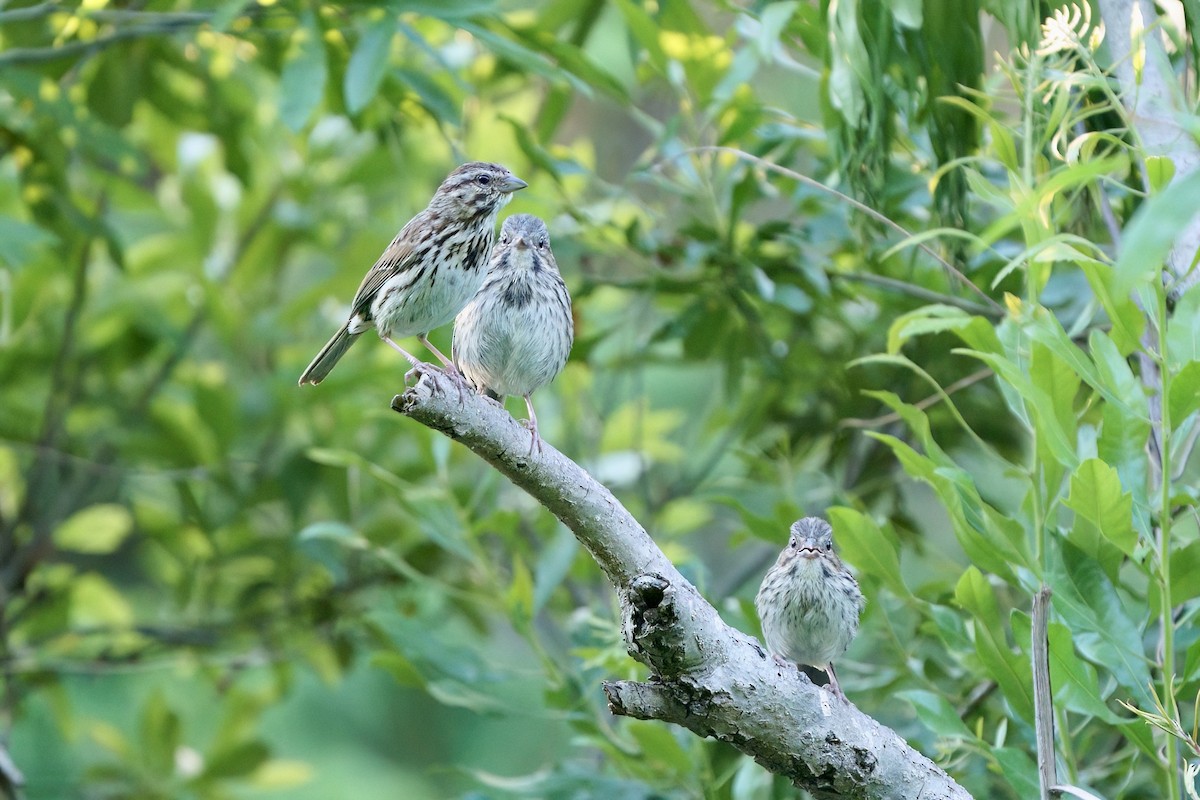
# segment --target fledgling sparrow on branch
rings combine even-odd
[[[479,289],[485,278],[488,255],[494,241],[497,212],[512,199],[512,193],[528,185],[504,167],[495,163],[469,162],[453,170],[437,190],[426,208],[408,221],[365,276],[351,304],[349,319],[320,351],[300,377],[299,384],[321,382],[360,334],[374,327],[382,339],[398,351],[417,369],[422,362],[399,346],[395,340],[413,335],[448,367],[452,363],[427,340],[428,332],[451,321]]]
[[[535,215],[517,214],[505,219],[483,286],[455,319],[452,350],[456,365],[475,388],[500,401],[504,395],[522,395],[527,405],[531,435],[530,453],[541,445],[531,394],[554,379],[565,366],[574,339],[570,297],[551,251],[547,225]]]
[[[831,527],[825,520],[808,516],[791,525],[789,542],[765,577],[754,601],[768,650],[775,655],[792,662],[824,669],[830,678],[830,687],[834,694],[843,696],[831,662],[844,653],[857,633],[860,614],[866,603],[857,581],[834,552]]]

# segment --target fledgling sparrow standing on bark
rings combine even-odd
[[[374,326],[380,337],[398,351],[417,369],[421,362],[398,345],[395,340],[413,335],[448,367],[452,363],[427,340],[428,332],[451,321],[482,285],[485,277],[488,255],[495,238],[495,224],[498,211],[511,200],[512,193],[528,185],[504,167],[495,163],[469,162],[453,170],[436,191],[428,206],[404,226],[365,276],[352,302],[349,319],[320,351],[300,377],[299,384],[321,382],[359,335]]]
[[[570,297],[551,250],[547,226],[539,217],[521,213],[505,219],[483,286],[455,319],[452,350],[457,367],[477,389],[500,401],[504,395],[521,395],[526,401],[532,438],[529,450],[542,447],[531,397],[534,391],[553,380],[564,368],[574,339]]]
[[[809,516],[791,525],[789,542],[765,577],[754,601],[768,650],[788,661],[824,669],[830,677],[830,687],[834,694],[844,697],[835,677],[832,661],[844,653],[857,633],[860,614],[866,603],[857,581],[834,552],[831,527],[825,520]]]

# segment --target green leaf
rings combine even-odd
[[[592,87],[567,70],[560,69],[543,54],[514,41],[506,35],[501,35],[480,24],[470,21],[461,21],[458,26],[463,30],[468,32],[482,43],[498,57],[516,66],[521,70],[541,77],[552,83],[560,84],[565,80],[581,95],[591,97],[594,93]]]
[[[1121,718],[1111,710],[1100,692],[1095,668],[1078,657],[1075,651],[1074,634],[1067,626],[1052,621],[1048,627],[1048,651],[1051,680],[1055,696],[1061,698],[1070,710],[1113,724],[1121,724]]]
[[[853,3],[838,3],[829,16],[828,44],[830,48],[829,65],[826,87],[830,103],[850,128],[858,127],[867,106],[867,99],[863,91],[861,76],[871,75],[871,59],[859,29],[857,5]]]
[[[991,755],[995,758],[1000,769],[1000,773],[1013,788],[1017,797],[1022,798],[1032,798],[1040,796],[1040,785],[1036,765],[1025,751],[1009,747],[996,747],[991,749]]]
[[[135,618],[133,609],[128,599],[115,588],[112,583],[97,573],[89,572],[76,576],[70,584],[70,624],[76,627],[83,628],[100,626],[110,628],[127,628],[132,626]]]
[[[1092,458],[1082,463],[1071,476],[1069,494],[1064,504],[1089,523],[1107,540],[1128,556],[1134,556],[1138,543],[1138,536],[1132,525],[1132,497],[1130,493],[1123,491],[1117,470],[1099,459]]]
[[[456,126],[461,124],[460,103],[448,93],[434,78],[422,71],[404,68],[395,72],[406,86],[416,93],[423,107],[438,121]]]
[[[357,531],[344,523],[334,521],[318,521],[306,526],[296,537],[297,548],[314,561],[326,568],[336,583],[345,583],[349,576],[346,564],[348,549],[361,550],[368,548],[370,543]]]
[[[205,765],[204,775],[209,778],[228,778],[243,777],[252,773],[268,760],[270,752],[265,744],[257,740],[241,742],[220,750],[210,756]]]
[[[384,670],[391,675],[398,685],[413,688],[424,688],[427,682],[415,665],[401,653],[395,650],[381,650],[372,654],[369,661],[370,665]]]
[[[580,48],[568,42],[560,41],[553,32],[540,32],[536,35],[528,34],[518,34],[531,47],[550,56],[564,72],[577,77],[583,85],[601,90],[618,102],[626,103],[630,100],[626,87],[601,64],[595,62]]]
[[[496,0],[434,0],[389,0],[388,6],[397,13],[411,13],[435,18],[450,22],[470,17],[487,14],[496,8]]]
[[[1033,383],[1019,366],[1006,357],[965,349],[954,349],[953,352],[975,357],[990,366],[1005,383],[1014,389],[1022,399],[1032,407],[1031,420],[1039,435],[1039,444],[1044,444],[1055,459],[1068,468],[1074,468],[1079,462],[1072,439],[1063,428],[1055,411],[1054,401],[1046,391]]]
[[[1129,414],[1148,418],[1144,394],[1125,361],[1109,338],[1096,330],[1090,340],[1096,363],[1071,341],[1056,318],[1040,307],[1034,314],[1035,320],[1024,328],[1033,339],[1049,349],[1067,364],[1073,372],[1101,394],[1108,402],[1119,405]]]
[[[1182,296],[1176,304],[1167,326],[1167,364],[1172,371],[1181,370],[1189,364],[1200,361],[1200,291],[1189,291]]]
[[[958,611],[945,606],[931,603],[926,606],[927,612],[939,639],[951,651],[965,651],[970,649],[971,641],[967,634],[964,622],[964,616]]]
[[[370,23],[363,33],[348,63],[344,80],[344,92],[347,109],[351,114],[358,114],[375,95],[385,73],[388,64],[392,40],[397,30],[397,20],[390,14]]]
[[[0,259],[12,267],[19,269],[35,259],[38,250],[49,246],[57,242],[57,237],[36,225],[20,221],[5,215],[0,215]]]
[[[636,3],[631,0],[617,0],[616,5],[624,19],[629,31],[660,73],[666,69],[667,63],[667,57],[662,49],[659,37],[659,26],[640,2]]]
[[[1076,430],[1075,398],[1081,384],[1078,369],[1053,353],[1050,349],[1035,340],[1030,350],[1028,373],[1033,385],[1044,391],[1051,403],[1051,410],[1055,417],[1058,425],[1070,439],[1074,439]]]
[[[1115,265],[1115,279],[1112,284],[1114,293],[1120,296],[1128,296],[1134,288],[1157,280],[1166,258],[1177,236],[1195,216],[1200,206],[1200,171],[1194,171],[1173,182],[1166,189],[1141,204],[1123,233],[1119,256]]]
[[[300,25],[293,31],[280,80],[280,119],[291,131],[299,131],[305,126],[323,97],[328,74],[325,53],[320,30],[312,11],[305,11],[300,17]]]
[[[503,705],[500,701],[475,689],[457,680],[444,679],[429,682],[425,687],[428,694],[440,703],[447,706],[467,709],[477,713],[494,713],[504,710]]]
[[[667,775],[690,776],[695,774],[697,766],[689,755],[689,751],[682,747],[670,727],[648,721],[635,721],[629,727],[629,733],[637,742],[641,749],[642,756],[652,765],[657,764],[656,772],[662,772],[664,767]]]
[[[1089,260],[1080,260],[1075,262],[1083,272],[1094,295],[1104,309],[1112,323],[1110,334],[1121,354],[1127,355],[1133,352],[1139,347],[1141,334],[1145,326],[1145,316],[1138,307],[1129,292],[1119,292],[1115,286],[1115,279],[1113,268],[1106,264]]]
[[[855,510],[843,507],[832,507],[825,511],[836,534],[835,539],[845,561],[864,573],[878,580],[900,597],[910,597],[911,593],[904,583],[895,542],[870,518]]]
[[[532,619],[533,609],[533,582],[530,573],[523,560],[518,557],[514,557],[512,563],[512,579],[507,593],[506,604],[510,618],[519,629]]]
[[[1171,378],[1168,402],[1170,418],[1173,426],[1177,427],[1184,422],[1188,416],[1200,409],[1200,361],[1192,361],[1185,365],[1179,372]]]
[[[1150,699],[1146,688],[1150,681],[1149,667],[1141,645],[1141,633],[1126,611],[1114,587],[1096,560],[1088,556],[1070,543],[1051,539],[1050,567],[1047,573],[1053,593],[1053,606],[1073,633],[1076,646],[1091,661],[1108,669],[1125,690],[1134,694],[1140,704],[1148,704]]]
[[[1096,370],[1096,383],[1092,384],[1103,395],[1107,401],[1119,407],[1124,414],[1136,419],[1149,421],[1148,405],[1143,385],[1130,368],[1126,355],[1120,351],[1114,341],[1101,330],[1093,330],[1089,336],[1089,348]]]
[[[903,469],[913,478],[925,482],[936,491],[951,519],[957,540],[972,563],[1000,576],[1010,583],[1017,582],[1009,563],[1022,563],[1025,559],[1019,555],[1010,562],[996,545],[1007,540],[990,538],[985,533],[987,526],[977,495],[958,481],[970,479],[962,475],[952,479],[949,473],[938,469],[933,461],[919,454],[907,444],[893,436],[871,432],[870,436],[888,445],[899,460]]]
[[[311,523],[299,532],[297,539],[301,541],[310,540],[329,540],[338,542],[348,547],[359,549],[369,546],[367,540],[361,536],[357,530],[342,522],[330,520]]]
[[[1170,555],[1171,595],[1172,605],[1179,605],[1200,595],[1200,540],[1190,542],[1186,546],[1174,548]]]
[[[1200,677],[1200,638],[1190,644],[1187,649],[1185,659],[1185,665],[1182,677],[1182,683],[1191,683]]]
[[[133,519],[131,513],[123,506],[112,504],[99,504],[84,508],[71,516],[56,529],[53,536],[56,547],[61,550],[91,554],[108,554],[118,549],[133,529]]]
[[[921,29],[923,20],[921,0],[887,0],[887,4],[897,23],[902,27],[917,31]]]
[[[542,547],[534,570],[533,613],[535,614],[545,607],[553,592],[565,579],[580,548],[579,542],[571,531],[560,523],[556,528],[556,533],[552,541]]]
[[[1175,174],[1175,164],[1170,158],[1163,156],[1147,156],[1144,161],[1144,165],[1147,179],[1153,192],[1159,192],[1168,186]]]
[[[897,697],[907,701],[911,704],[918,718],[925,727],[941,737],[958,739],[975,740],[975,736],[965,725],[960,714],[942,695],[924,690],[906,690],[895,693]]]
[[[937,304],[925,306],[900,316],[889,326],[887,342],[887,353],[896,354],[908,340],[919,336],[949,331],[956,333],[967,344],[978,349],[1000,351],[1000,345],[996,339],[993,327],[984,318],[971,315],[958,308]]]
[[[1025,720],[1033,721],[1033,701],[1029,666],[1020,655],[1012,651],[1005,639],[1003,623],[995,594],[985,576],[973,565],[965,571],[955,589],[955,599],[975,617],[974,636],[977,654],[990,675],[996,680],[1013,710]]]
[[[176,751],[179,746],[181,726],[179,718],[168,706],[161,690],[156,689],[148,696],[142,709],[139,721],[139,738],[142,762],[147,772],[160,778],[168,777],[174,772]]]
[[[275,792],[292,789],[310,782],[314,778],[315,772],[313,765],[303,761],[283,759],[270,759],[263,763],[255,771],[251,779],[254,787],[260,791]]]
[[[1133,419],[1118,406],[1106,404],[1101,413],[1102,420],[1097,445],[1097,454],[1102,461],[1116,468],[1122,484],[1133,495],[1135,528],[1145,535],[1150,531],[1149,519],[1153,512],[1148,494],[1148,472],[1149,466],[1145,448],[1150,432],[1149,420]]]

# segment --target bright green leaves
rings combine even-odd
[[[1073,630],[1066,625],[1053,621],[1048,627],[1048,648],[1051,683],[1056,696],[1061,698],[1071,710],[1116,724],[1122,720],[1108,708],[1106,696],[1100,692],[1097,670],[1093,665],[1082,659],[1076,653]]]
[[[1152,284],[1157,281],[1164,263],[1177,235],[1196,215],[1196,211],[1200,206],[1200,171],[1195,171],[1171,183],[1165,190],[1143,203],[1123,233],[1121,247],[1114,271],[1113,293],[1118,296],[1128,296],[1137,288]]]
[[[1123,557],[1134,557],[1139,538],[1132,524],[1132,498],[1129,492],[1123,492],[1117,470],[1099,459],[1089,459],[1081,464],[1070,477],[1070,491],[1063,505],[1075,511],[1075,521],[1068,534],[1070,541],[1101,564],[1110,578],[1114,578]]]
[[[389,11],[379,10],[375,17],[366,23],[346,69],[343,88],[347,110],[352,114],[358,114],[375,95],[385,74],[393,38],[397,30],[397,20]]]
[[[1192,364],[1200,361],[1200,292],[1190,291],[1182,295],[1176,304],[1168,325],[1166,338],[1167,344],[1166,362],[1172,370],[1181,370]]]
[[[1085,657],[1097,664],[1102,664],[1141,704],[1148,699],[1146,688],[1150,681],[1150,673],[1141,644],[1141,632],[1127,612],[1114,586],[1097,561],[1069,543],[1063,543],[1060,548],[1050,548],[1052,559],[1047,578],[1054,591],[1052,605],[1067,626],[1073,631],[1076,644]]]
[[[166,700],[161,692],[154,692],[147,700],[142,710],[139,728],[139,748],[144,766],[149,774],[163,778],[170,776],[174,770],[176,753],[181,741],[181,727],[178,715],[168,707]]]
[[[895,436],[875,433],[871,435],[890,447],[909,476],[926,483],[934,490],[950,517],[955,535],[971,562],[988,571],[1004,576],[1011,582],[1017,582],[1015,568],[1032,566],[1025,533],[1020,524],[984,501],[969,474],[955,463],[932,439],[927,416],[915,407],[901,402],[889,392],[872,393],[895,411],[906,421],[926,450],[925,456]]]
[[[115,552],[132,530],[133,520],[128,510],[122,506],[114,504],[101,504],[88,507],[72,515],[54,532],[54,542],[59,549],[91,554],[105,554]]]
[[[973,739],[974,735],[966,726],[960,714],[942,695],[924,690],[904,690],[896,695],[911,704],[918,718],[924,726],[938,735],[947,738]]]
[[[1032,689],[1028,660],[1010,648],[1005,637],[1005,630],[997,598],[987,579],[978,569],[971,567],[961,577],[955,591],[955,597],[959,604],[974,617],[973,636],[977,654],[988,673],[1000,686],[1013,710],[1025,720],[1032,723],[1033,717]]]
[[[899,317],[890,325],[888,333],[887,350],[888,354],[897,354],[907,342],[916,337],[942,332],[953,332],[969,346],[977,350],[996,351],[1000,350],[1000,343],[991,324],[984,318],[969,314],[956,307],[936,304],[922,307]]]
[[[301,14],[300,24],[293,32],[280,80],[280,117],[284,124],[293,131],[298,131],[307,123],[318,106],[324,93],[328,73],[321,31],[311,10]]]
[[[841,507],[832,507],[826,512],[835,532],[835,538],[844,560],[856,567],[862,575],[868,575],[877,580],[899,596],[909,596],[910,592],[903,581],[895,538],[885,533],[871,518],[852,509]]]

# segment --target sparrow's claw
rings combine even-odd
[[[454,384],[458,391],[460,406],[465,404],[466,398],[469,393],[473,391],[463,373],[452,363],[448,363],[442,369],[443,374]]]
[[[410,370],[405,373],[404,379],[406,384],[413,382],[415,380],[419,381],[420,377],[427,376],[430,378],[430,384],[432,395],[439,395],[444,392],[440,383],[437,379],[437,370],[433,365],[423,362],[419,362],[414,364]]]

